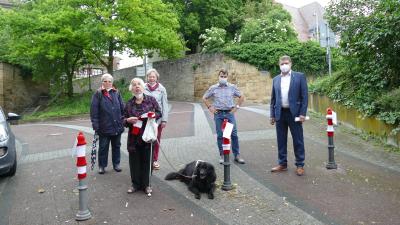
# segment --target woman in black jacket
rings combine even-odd
[[[161,117],[161,110],[155,98],[151,96],[143,94],[144,90],[144,81],[139,78],[133,78],[128,89],[133,93],[133,97],[126,103],[124,111],[124,124],[129,128],[127,144],[127,148],[129,153],[129,163],[132,183],[132,187],[128,189],[128,193],[132,193],[138,190],[144,190],[146,194],[151,194],[152,190],[149,179],[150,177],[152,161],[151,155],[152,143],[145,142],[142,138],[147,121],[147,117],[153,118],[157,119]]]
[[[98,157],[99,173],[104,175],[108,160],[109,145],[111,141],[112,153],[112,159],[113,167],[116,172],[121,172],[122,170],[120,166],[120,157],[121,135],[124,131],[123,122],[123,113],[124,105],[120,93],[113,86],[113,77],[109,74],[104,74],[101,78],[102,86],[93,94],[92,98],[90,114],[92,126],[95,131],[99,136],[99,146]]]

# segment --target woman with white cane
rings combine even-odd
[[[149,95],[143,94],[145,82],[139,78],[134,78],[130,83],[129,89],[134,96],[126,103],[124,111],[124,125],[129,128],[127,146],[129,154],[129,162],[132,185],[128,190],[128,193],[132,193],[140,190],[144,190],[144,192],[150,196],[152,192],[152,189],[150,183],[150,177],[152,170],[152,155],[153,143],[143,140],[144,131],[147,123],[153,121],[161,117],[161,110],[155,98]]]

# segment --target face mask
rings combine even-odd
[[[143,97],[143,93],[139,93],[141,94],[135,94],[135,97],[138,99],[142,99]]]
[[[222,84],[226,84],[227,82],[227,78],[219,78],[219,83]]]
[[[290,71],[291,67],[289,64],[282,64],[284,65],[280,65],[280,69],[282,73],[288,73]]]

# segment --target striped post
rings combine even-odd
[[[328,145],[328,154],[329,154],[328,158],[328,162],[326,166],[327,169],[337,169],[337,166],[334,159],[334,144],[333,139],[334,135],[333,118],[332,114],[333,110],[329,107],[328,109],[327,107],[327,114],[326,116],[328,125],[327,126]]]
[[[77,157],[76,165],[77,167],[77,175],[79,182],[78,191],[79,189],[79,210],[77,214],[76,215],[76,219],[77,221],[81,221],[86,220],[91,218],[91,214],[89,210],[88,209],[88,200],[86,178],[87,175],[86,170],[87,163],[86,162],[86,141],[84,136],[82,132],[79,132],[77,139],[76,153]]]
[[[87,164],[86,159],[86,141],[84,136],[82,132],[79,132],[77,139],[77,145],[76,150],[77,160],[76,164],[77,168],[77,174],[78,180],[82,180],[82,179],[86,178],[87,174],[86,173],[86,168]]]
[[[230,180],[230,162],[229,157],[231,145],[230,141],[230,137],[228,138],[223,137],[223,141],[222,145],[224,157],[224,164],[223,162],[224,168],[224,181],[222,186],[221,189],[226,191],[234,189],[233,188],[233,187]],[[229,120],[225,119],[224,120],[222,124],[222,132],[224,132],[224,130],[228,121]]]
[[[224,155],[228,155],[229,157],[231,146],[230,139],[228,138],[223,137],[223,143],[222,145],[223,149],[223,153]],[[223,132],[226,126],[227,121],[228,123],[227,119],[224,119],[223,123],[222,124],[222,132]]]

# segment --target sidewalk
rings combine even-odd
[[[128,169],[126,149],[126,133],[122,139],[122,162],[123,172],[118,174],[109,168],[105,175],[98,175],[96,170],[89,173],[89,206],[94,218],[80,224],[291,224],[386,224],[399,224],[400,218],[398,211],[400,204],[400,155],[383,151],[380,147],[364,141],[342,127],[338,127],[335,134],[336,160],[339,169],[329,171],[325,169],[327,157],[326,121],[322,118],[313,118],[305,123],[304,130],[306,153],[306,175],[300,178],[294,174],[293,155],[291,143],[288,148],[289,171],[273,175],[269,171],[276,163],[277,154],[275,128],[268,123],[267,105],[243,107],[237,114],[241,154],[246,161],[245,165],[231,164],[231,179],[236,189],[228,192],[217,189],[214,200],[209,200],[204,194],[201,200],[196,200],[183,183],[176,181],[163,181],[165,175],[191,161],[201,159],[213,163],[217,170],[219,188],[223,181],[223,166],[218,164],[218,154],[216,150],[214,124],[207,111],[198,104],[173,102],[169,122],[163,137],[160,155],[161,170],[155,172],[153,177],[154,195],[150,198],[141,193],[126,194],[130,179]],[[22,162],[15,177],[5,189],[11,195],[12,207],[9,211],[9,224],[77,224],[74,218],[78,205],[77,196],[74,190],[76,186],[74,162],[67,154],[68,148],[72,146],[76,129],[86,132],[87,142],[91,144],[91,135],[90,120],[81,119],[43,125],[31,124],[12,127],[22,144]],[[48,147],[39,147],[43,134],[52,140],[47,141]],[[37,194],[38,187],[46,189],[44,194]],[[60,136],[48,135],[62,133]],[[9,187],[15,185],[14,189]]]

